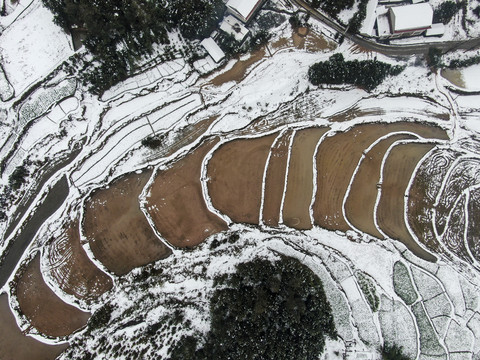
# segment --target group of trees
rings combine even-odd
[[[235,273],[218,278],[215,285],[217,289],[210,302],[211,328],[206,340],[200,347],[197,338],[190,336],[182,338],[172,349],[170,360],[185,359],[273,359],[277,360],[290,359],[315,359],[323,352],[326,336],[336,337],[331,309],[324,292],[321,281],[309,268],[292,258],[284,258],[275,262],[258,259],[238,265]]]
[[[455,15],[463,6],[463,2],[456,2],[449,0],[443,2],[434,10],[433,19],[433,23],[441,23],[446,24],[450,22]]]
[[[361,61],[357,60],[349,61],[345,61],[342,54],[338,53],[329,58],[329,60],[317,63],[311,66],[308,71],[309,80],[313,85],[328,84],[350,84],[358,86],[370,91],[380,84],[387,75],[397,75],[403,70],[403,66],[395,66],[375,60],[367,60]]]
[[[154,44],[169,44],[168,32],[177,28],[187,40],[205,37],[215,28],[224,11],[225,6],[222,0],[120,0],[43,0],[44,4],[54,13],[56,23],[68,31],[72,29],[83,29],[87,35],[83,45],[94,55],[94,61],[86,73],[85,80],[93,85],[92,90],[99,92],[122,80],[134,71],[139,58],[152,53]]]
[[[312,7],[316,9],[320,8],[320,9],[324,11],[331,16],[335,18],[341,11],[348,8],[352,8],[356,0],[307,0],[306,2]]]

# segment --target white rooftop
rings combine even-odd
[[[231,8],[236,10],[244,19],[248,20],[249,17],[254,10],[257,5],[261,0],[229,0],[226,5]]]
[[[366,12],[365,20],[363,22],[361,30],[360,28],[360,33],[367,35],[372,35],[376,19],[376,9],[378,5],[378,0],[369,0],[367,5]]]
[[[402,6],[391,7],[390,10],[394,19],[392,19],[393,23],[393,31],[396,32],[406,31],[415,29],[428,28],[432,25],[433,17],[433,10],[432,6],[428,3],[419,3],[415,4]]]
[[[226,17],[225,18],[220,25],[220,29],[230,35],[234,36],[237,41],[242,42],[245,37],[249,32],[249,30],[238,20],[237,20],[234,16],[230,15]]]
[[[210,37],[203,40],[202,40],[201,44],[209,54],[216,63],[217,63],[222,60],[225,56],[224,52],[221,49],[214,40]]]
[[[425,35],[428,36],[440,36],[444,34],[446,29],[445,25],[442,23],[434,23],[436,24],[432,24],[432,27],[426,31]]]

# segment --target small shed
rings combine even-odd
[[[228,11],[235,16],[240,20],[245,23],[246,23],[252,18],[255,13],[262,5],[265,0],[230,0],[226,3],[227,11]]]
[[[389,10],[390,19],[392,34],[408,33],[412,33],[412,35],[419,34],[432,26],[433,18],[433,8],[428,2],[408,5],[391,7]]]
[[[236,19],[233,15],[229,15],[220,23],[220,29],[226,33],[234,36],[235,40],[239,42],[242,42],[248,34],[249,30],[242,24],[240,20]]]
[[[428,36],[443,36],[446,30],[445,25],[442,23],[434,23],[436,24],[432,24],[431,28],[426,31],[425,35]]]
[[[209,37],[202,40],[201,44],[216,63],[220,62],[225,56],[225,54],[218,45],[213,38]]]

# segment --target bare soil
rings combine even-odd
[[[385,154],[389,147],[395,142],[399,140],[410,139],[416,139],[412,135],[393,135],[379,142],[369,151],[365,154],[352,181],[349,194],[345,202],[345,213],[350,223],[356,228],[377,238],[383,238],[383,236],[378,230],[374,221],[374,212],[378,191],[378,185],[380,178],[381,165]]]
[[[86,325],[87,321],[90,317],[90,313],[81,311],[77,308],[66,303],[57,296],[48,286],[45,282],[42,276],[40,266],[40,256],[37,254],[31,262],[25,268],[18,281],[16,289],[16,294],[21,312],[26,316],[32,326],[42,333],[48,336],[59,337],[67,336]]]
[[[437,127],[418,123],[399,122],[387,124],[378,123],[360,124],[345,132],[336,134],[323,140],[319,147],[317,155],[317,191],[313,207],[315,224],[328,229],[346,231],[350,229],[343,216],[342,211],[343,199],[351,178],[364,150],[380,137],[392,132],[405,131],[410,131],[426,138],[447,139],[448,137],[445,131]]]
[[[52,239],[47,246],[46,249],[48,256],[44,258],[46,261],[45,267],[50,276],[55,280],[60,288],[66,293],[74,296],[78,299],[91,302],[113,287],[111,278],[102,271],[96,267],[94,263],[88,257],[80,243],[79,222],[77,220],[67,225],[60,236]]]
[[[234,64],[232,68],[217,76],[209,82],[215,86],[219,86],[225,83],[232,81],[239,82],[245,78],[248,68],[254,64],[259,61],[265,56],[266,52],[264,47],[263,47],[251,53],[250,57],[244,60],[239,60]]]
[[[377,210],[377,219],[379,227],[390,237],[398,240],[405,244],[413,253],[427,261],[436,261],[435,257],[419,246],[411,235],[405,223],[404,214],[406,202],[405,199],[405,192],[416,166],[423,156],[435,146],[431,144],[409,143],[407,144],[400,144],[393,147],[386,160],[383,172],[383,182],[381,185],[382,190]]]
[[[283,220],[284,224],[290,227],[298,229],[310,229],[312,226],[310,216],[310,208],[312,200],[314,175],[313,168],[314,154],[318,143],[323,134],[329,129],[327,128],[309,128],[297,131],[294,140],[290,160],[288,178],[283,211]]]
[[[411,186],[408,199],[408,207],[407,209],[408,221],[412,230],[419,240],[432,251],[438,252],[442,249],[436,237],[433,226],[433,211],[436,198],[440,189],[441,183],[456,157],[458,157],[458,153],[449,150],[441,149],[434,149],[419,167]]]
[[[121,177],[108,186],[93,193],[90,199],[86,200],[83,224],[83,228],[94,256],[109,270],[118,275],[126,274],[134,268],[162,259],[170,255],[171,251],[155,234],[140,208],[139,197],[151,174],[151,171],[145,171],[140,174],[131,173]]]
[[[149,190],[149,195],[147,199],[147,210],[160,234],[172,245],[181,248],[196,246],[211,235],[227,229],[227,225],[220,217],[209,211],[204,200],[200,178],[203,159],[219,140],[218,138],[206,142],[182,159],[176,162],[166,170],[159,171]]]
[[[208,180],[207,184],[209,194],[216,209],[230,217],[233,222],[242,223],[258,224],[261,201],[263,177],[266,162],[270,148],[278,133],[254,139],[240,139],[227,142],[218,148],[213,155],[207,166]]]
[[[468,206],[468,215],[467,242],[470,250],[474,258],[478,261],[480,261],[480,189],[475,189],[470,192],[470,198]]]
[[[7,294],[1,294],[0,299],[0,359],[9,360],[13,359],[18,360],[53,360],[62,352],[67,349],[68,344],[56,345],[48,345],[36,340],[29,336],[24,335],[18,327],[14,316],[9,307]]]
[[[265,182],[263,211],[262,218],[264,224],[274,227],[278,226],[282,200],[285,187],[285,180],[288,156],[288,149],[293,131],[287,131],[277,138],[271,150],[270,158],[267,167]]]

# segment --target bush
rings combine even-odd
[[[306,2],[314,8],[320,8],[331,16],[335,17],[343,10],[348,8],[352,8],[354,4],[354,0],[307,0]]]
[[[479,18],[480,18],[480,6],[478,6],[472,10],[475,15]]]
[[[14,191],[19,189],[25,182],[25,178],[29,175],[29,172],[25,166],[21,165],[16,168],[9,177],[9,185]]]
[[[462,2],[457,3],[453,1],[446,1],[442,3],[438,8],[434,9],[433,19],[433,23],[440,23],[446,24],[450,22],[455,15],[462,7]]]
[[[151,149],[156,149],[163,145],[164,140],[164,136],[162,135],[157,135],[155,136],[150,136],[142,140],[142,145],[150,148]]]
[[[403,354],[403,352],[402,347],[400,347],[396,345],[391,345],[387,344],[383,347],[382,352],[382,359],[385,360],[410,360],[407,356]]]
[[[326,84],[352,84],[364,88],[369,91],[372,90],[381,83],[386,76],[391,75],[398,75],[404,68],[400,66],[394,66],[374,60],[370,60],[360,61],[356,60],[352,61],[345,61],[342,54],[338,53],[330,57],[328,61],[320,62],[313,65],[309,68],[308,73],[309,80],[313,85]]]

